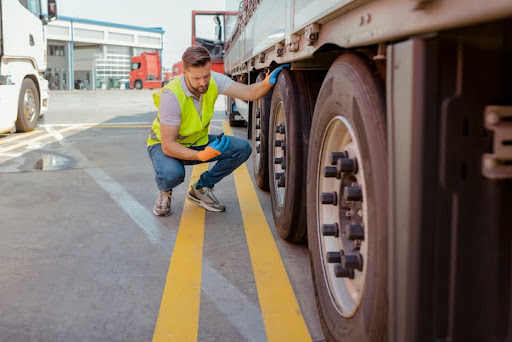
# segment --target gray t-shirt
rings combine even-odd
[[[161,95],[160,102],[160,120],[162,124],[173,126],[179,126],[181,122],[181,109],[178,101],[174,93],[169,90],[165,90]],[[231,84],[233,80],[222,74],[212,71],[211,74],[216,84],[217,88],[219,94],[223,94]],[[198,113],[201,114],[202,99],[202,95],[198,98],[191,93],[187,86],[183,74],[180,77],[180,84],[187,97],[191,97]]]

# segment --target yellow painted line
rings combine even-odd
[[[166,341],[187,342],[197,341],[198,331],[201,285],[202,258],[203,252],[205,210],[185,199],[185,203],[177,236],[169,268],[153,338],[154,342]],[[194,166],[189,186],[195,183],[201,174],[208,169],[208,163],[204,163]]]
[[[149,128],[152,126],[150,125],[93,125],[87,126],[89,125],[85,125],[81,127],[98,128]]]
[[[35,131],[34,129],[34,131],[23,133],[16,133],[13,135],[9,137],[4,138],[0,138],[0,144],[6,143],[18,140],[22,138],[23,138],[40,133],[44,132],[42,131]]]
[[[244,225],[257,288],[258,295],[268,342],[295,342],[312,340],[300,309],[272,234],[268,225],[246,166],[245,163],[233,172]],[[228,123],[224,120],[223,127],[227,135],[234,135]]]
[[[30,144],[47,138],[53,137],[53,135],[49,133],[47,133],[42,136],[18,143],[14,145],[0,149],[0,153],[4,153]],[[75,127],[68,127],[57,131],[55,131],[59,133],[63,133],[65,132],[77,128]]]

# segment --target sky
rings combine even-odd
[[[191,45],[191,16],[192,10],[225,10],[225,0],[126,0],[57,0],[58,8],[58,15],[109,22],[113,23],[147,27],[159,27],[164,29],[164,48],[162,57],[164,68],[170,69],[174,63],[180,60],[185,49]]]

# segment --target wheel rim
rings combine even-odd
[[[274,152],[274,161],[274,185],[276,202],[279,207],[283,207],[285,198],[286,188],[286,180],[285,176],[286,172],[286,133],[287,129],[286,124],[286,119],[284,106],[281,101],[276,108],[276,112],[274,130],[274,144],[273,148]]]
[[[261,122],[261,100],[259,100],[254,102],[255,109],[254,113],[256,113],[255,117],[254,126],[254,132],[253,136],[255,137],[255,145],[254,166],[255,170],[259,170],[260,166],[261,158]]]
[[[368,266],[367,247],[371,237],[368,233],[367,218],[367,209],[364,179],[364,169],[361,160],[360,153],[353,129],[348,121],[343,116],[336,116],[329,123],[322,139],[321,153],[317,173],[317,195],[319,200],[317,208],[320,248],[323,268],[332,301],[341,315],[348,318],[354,315],[361,302]]]
[[[36,104],[35,95],[33,91],[34,90],[28,89],[25,91],[24,98],[24,116],[28,122],[32,121],[36,114]]]

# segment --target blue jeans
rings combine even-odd
[[[217,161],[211,170],[202,173],[197,183],[199,186],[211,188],[223,178],[231,173],[248,159],[252,151],[251,145],[247,140],[231,136],[229,145],[224,152],[214,158],[206,162]],[[172,189],[183,182],[185,178],[185,170],[184,165],[194,165],[202,163],[200,160],[193,161],[176,159],[165,155],[162,150],[161,144],[156,144],[148,147],[148,152],[155,171],[155,178],[157,186],[160,191],[168,191]],[[194,146],[189,148],[199,151],[204,150],[207,145],[202,146]],[[209,134],[209,140],[208,144],[212,142],[216,139],[216,135]]]

